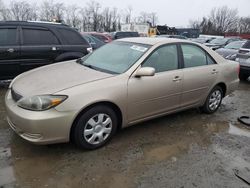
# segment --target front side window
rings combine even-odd
[[[103,47],[98,49],[92,53],[82,58],[82,64],[89,67],[106,72],[118,74],[122,73],[128,70],[142,55],[146,53],[146,52],[151,46],[149,45],[139,44],[127,42],[113,42],[103,46]]]
[[[202,49],[197,46],[193,45],[183,44],[182,46],[181,44],[182,52],[183,52],[184,66],[185,68],[201,66],[207,65],[207,59],[206,54]]]
[[[178,61],[177,46],[175,45],[168,45],[166,46],[160,47],[160,48],[153,52],[150,56],[145,62],[142,66],[145,67],[152,67],[155,69],[156,73],[158,72],[162,72],[167,71],[174,70],[178,69]]]
[[[51,31],[43,29],[32,29],[24,28],[22,29],[23,33],[23,41],[24,45],[54,45],[59,44],[58,40],[57,39]]]
[[[0,31],[0,45],[16,45],[17,43],[16,33],[16,29],[14,28],[1,28]]]

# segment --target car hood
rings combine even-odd
[[[58,63],[51,65],[32,70],[22,74],[15,79],[11,85],[11,86],[15,91],[23,96],[31,96],[36,95],[51,94],[79,85],[91,82],[110,77],[114,76],[114,75],[94,70],[79,64],[75,61],[70,61]]]
[[[215,51],[224,57],[227,57],[229,55],[237,54],[238,50],[234,49],[229,49],[221,48]]]

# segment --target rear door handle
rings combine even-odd
[[[175,82],[181,81],[182,80],[180,76],[175,76],[173,80]]]
[[[12,53],[15,51],[13,48],[9,48],[8,50],[7,48],[7,52]]]
[[[54,47],[52,47],[51,49],[52,51],[56,51],[60,48]]]

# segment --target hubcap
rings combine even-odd
[[[112,128],[112,121],[109,115],[101,113],[100,114],[96,114],[96,115],[89,119],[85,125],[84,132],[84,137],[86,141],[90,144],[99,144],[106,140],[109,136],[111,134]]]
[[[218,108],[222,99],[222,95],[220,90],[215,90],[211,95],[209,101],[209,106],[210,110],[214,111],[215,110]]]

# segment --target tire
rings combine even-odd
[[[247,80],[249,76],[250,75],[246,74],[240,73],[239,75],[239,79],[245,81],[243,80]]]
[[[118,125],[118,120],[116,114],[114,110],[107,106],[101,105],[97,106],[95,106],[84,113],[82,114],[76,123],[74,128],[73,131],[73,139],[76,145],[81,148],[93,150],[103,146],[110,140],[115,133],[117,129]]]
[[[204,105],[201,107],[202,111],[208,114],[211,114],[217,111],[221,104],[223,97],[223,91],[221,87],[217,86],[215,86],[211,92],[209,94]]]

